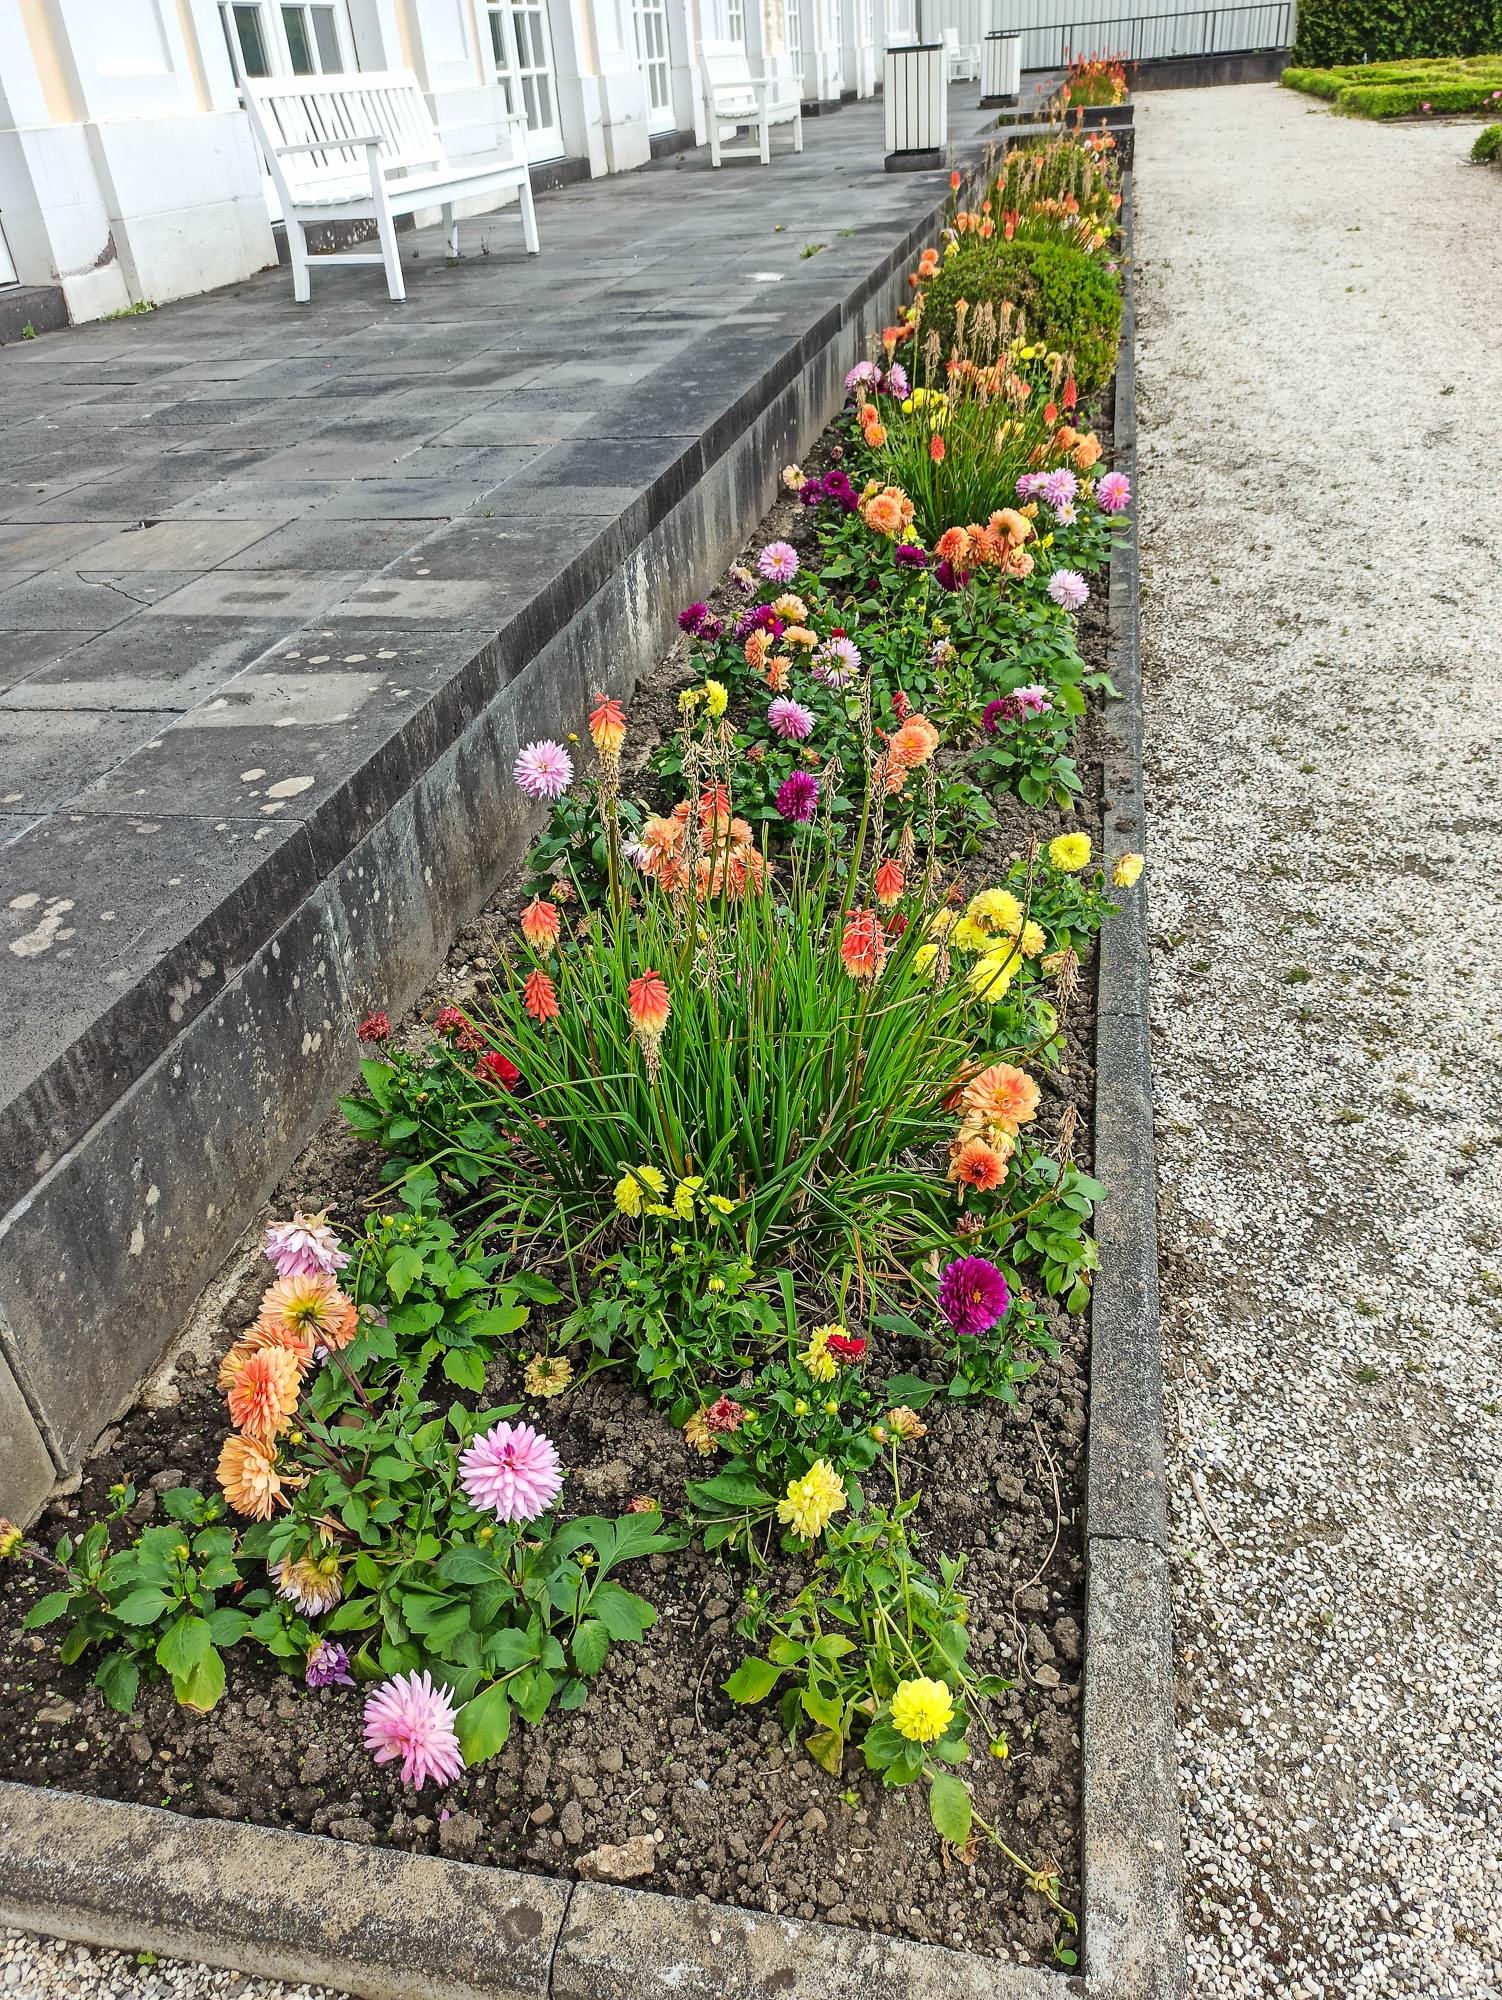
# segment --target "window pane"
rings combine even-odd
[[[261,8],[252,4],[237,4],[232,9],[240,52],[240,67],[243,77],[264,78],[271,74],[271,67],[267,56]]]
[[[489,23],[494,61],[498,72],[508,72],[510,67],[509,55],[505,43],[505,33],[503,17],[498,10],[492,9],[489,13]]]
[[[300,7],[283,6],[282,15],[293,73],[306,76],[315,73],[315,69],[304,10]]]
[[[310,10],[320,69],[326,73],[339,73],[344,67],[335,22],[335,9],[330,6],[315,6]]]

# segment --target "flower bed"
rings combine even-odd
[[[680,1890],[1071,1964],[1078,1839],[1079,1484],[1090,1245],[1088,948],[1141,864],[1093,867],[1100,804],[1075,732],[1104,681],[1091,589],[1128,496],[1078,415],[1067,356],[1036,347],[1014,317],[982,315],[946,356],[919,317],[851,374],[851,404],[809,470],[795,469],[753,560],[684,614],[685,644],[626,711],[603,696],[589,718],[594,774],[576,744],[527,745],[514,781],[554,808],[529,880],[499,902],[500,956],[401,1029],[372,1016],[363,1089],[344,1108],[359,1145],[331,1136],[293,1183],[308,1215],[276,1222],[212,1352],[179,1364],[180,1403],[132,1413],[96,1460],[62,1541],[24,1544],[7,1774],[526,1865],[646,1877]]]

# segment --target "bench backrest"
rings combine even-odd
[[[387,170],[446,165],[446,156],[415,74],[408,70],[246,80],[246,105],[283,201],[328,198],[369,185],[364,137],[379,136],[381,162]],[[283,154],[282,148],[304,146],[322,141],[317,150]]]
[[[701,62],[706,85],[712,91],[729,91],[735,86],[744,86],[744,102],[738,97],[727,97],[720,107],[721,111],[734,108],[755,109],[757,99],[750,87],[751,72],[746,49],[742,42],[733,40],[711,41],[701,44]]]

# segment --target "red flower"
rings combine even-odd
[[[523,988],[524,1007],[529,1016],[540,1025],[544,1025],[550,1020],[558,1017],[561,1011],[552,979],[540,970],[534,970],[528,975]]]
[[[382,1011],[370,1013],[357,1027],[357,1037],[363,1042],[378,1044],[389,1040],[391,1033],[391,1026],[387,1014]]]
[[[853,1362],[859,1361],[864,1355],[867,1343],[864,1337],[830,1333],[827,1338],[828,1351],[844,1361]]]
[[[484,1039],[461,1009],[448,1004],[438,1012],[434,1025],[437,1033],[447,1039],[451,1039],[458,1050],[472,1053],[484,1048]]]
[[[884,908],[890,908],[900,900],[905,886],[905,876],[901,867],[895,859],[888,857],[881,862],[875,873],[874,888],[877,903]]]
[[[945,446],[943,437],[936,433],[931,437],[929,451],[932,462],[936,464],[941,463],[945,455]]]
[[[849,913],[840,944],[840,954],[847,974],[858,982],[873,980],[881,969],[886,955],[887,943],[882,924],[875,910],[856,908]]]
[[[521,1079],[521,1071],[499,1051],[490,1050],[482,1054],[476,1064],[474,1073],[477,1079],[489,1082],[512,1093]]]
[[[666,984],[657,972],[649,970],[645,975],[630,982],[628,990],[628,1010],[634,1028],[645,1041],[654,1042],[662,1035],[671,1011],[671,999]]]
[[[717,1435],[729,1435],[739,1428],[745,1417],[745,1408],[726,1394],[722,1395],[704,1411],[704,1422],[710,1432]]]
[[[892,698],[892,706],[899,723],[907,720],[912,712],[911,702],[904,692],[898,689]]]
[[[1063,388],[1062,395],[1063,406],[1066,412],[1071,411],[1077,406],[1078,394],[1075,379],[1071,376],[1066,378]]]

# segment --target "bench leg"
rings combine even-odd
[[[525,245],[529,254],[536,255],[540,253],[540,242],[536,219],[534,199],[530,179],[526,177],[518,186]]]
[[[289,215],[286,222],[289,256],[292,271],[295,302],[308,302],[310,298],[310,280],[305,231],[301,223]]]
[[[804,148],[803,123],[801,108],[794,122],[794,153],[801,154]]]
[[[403,301],[406,296],[394,219],[383,187],[378,185],[374,191],[375,216],[390,298],[394,301]]]
[[[760,163],[764,166],[770,165],[771,157],[770,132],[770,120],[764,108],[759,118],[759,145]]]
[[[449,258],[457,259],[460,255],[458,226],[453,202],[442,205],[441,215],[445,233]]]
[[[711,106],[709,121],[709,138],[712,168],[718,169],[722,166],[720,127],[718,118],[714,114]]]

